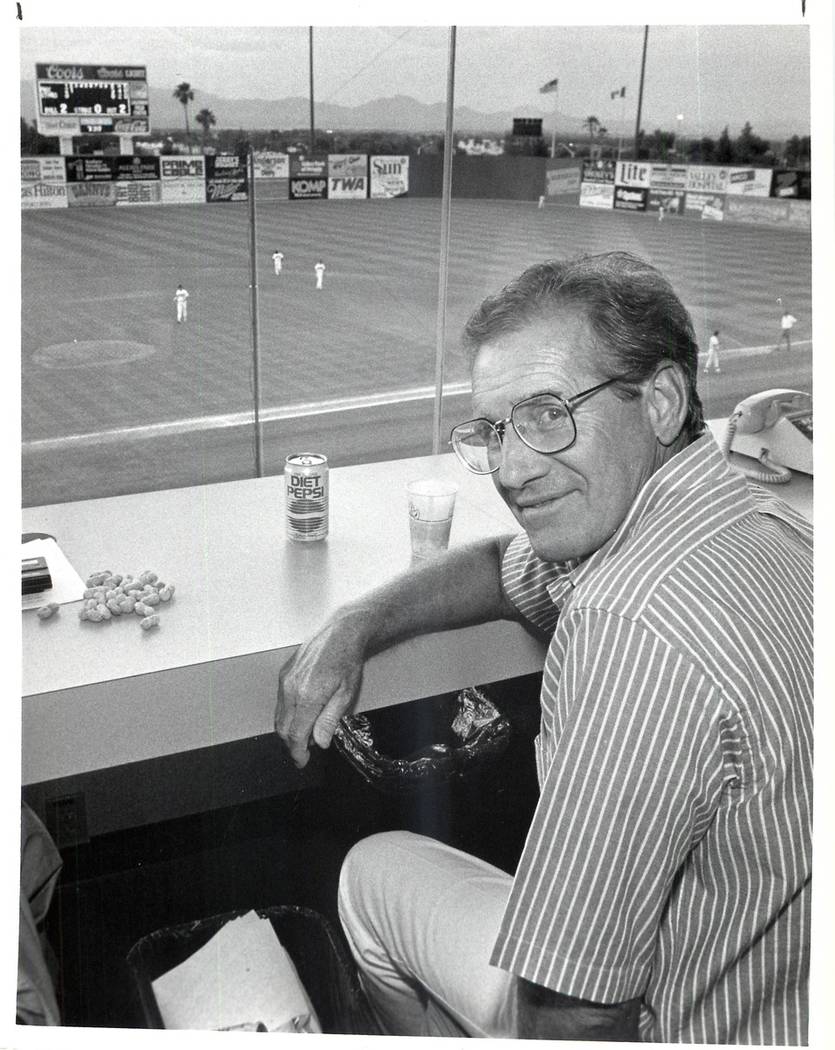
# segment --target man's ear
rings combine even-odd
[[[681,432],[688,411],[688,384],[683,371],[680,366],[669,361],[662,361],[657,367],[646,388],[646,393],[650,423],[660,444],[666,447],[671,445]]]

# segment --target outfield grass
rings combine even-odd
[[[24,443],[252,409],[252,369],[248,213],[247,205],[204,205],[28,212],[22,214],[22,422]],[[265,408],[429,385],[434,382],[441,208],[439,200],[405,199],[389,201],[257,202],[261,407]],[[520,203],[466,200],[452,202],[445,379],[463,381],[466,372],[457,350],[460,328],[479,301],[533,261],[588,251],[626,249],[646,257],[668,274],[692,315],[701,341],[717,326],[727,347],[758,345],[777,341],[781,297],[799,319],[795,338],[811,338],[811,249],[807,232],[671,219],[659,224],[654,216]],[[176,325],[173,295],[179,281],[190,291],[188,324]],[[313,265],[320,256],[327,266],[323,291],[316,291]],[[276,247],[285,252],[284,271],[275,278],[270,257]]]

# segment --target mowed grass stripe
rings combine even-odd
[[[24,437],[41,438],[251,409],[252,369],[247,211],[245,205],[188,205],[23,215],[23,385]],[[433,382],[441,203],[409,199],[386,202],[257,202],[262,395],[265,407],[423,385]],[[536,259],[627,248],[660,265],[692,310],[700,339],[717,324],[733,345],[768,344],[775,336],[780,312],[773,299],[781,294],[799,319],[798,338],[811,334],[809,237],[802,233],[687,221],[658,222],[650,216],[572,208],[455,200],[452,209],[447,328],[448,378],[458,380],[466,375],[457,350],[460,329],[476,303]],[[154,345],[154,355],[123,364],[96,363],[94,354],[74,369],[49,368],[34,361],[37,350],[75,338],[80,342],[113,339]],[[176,326],[172,296],[178,279],[191,291],[189,323]],[[325,290],[315,292],[313,264],[320,255],[326,263]],[[284,273],[276,279],[269,256],[276,246],[286,253]]]

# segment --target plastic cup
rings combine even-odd
[[[458,486],[454,483],[432,478],[424,478],[409,482],[406,486],[407,491],[412,555],[414,559],[427,559],[437,556],[447,549],[452,521],[455,501]]]

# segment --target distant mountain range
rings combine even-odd
[[[342,106],[327,102],[315,103],[315,124],[318,129],[333,129],[337,131],[396,131],[420,133],[440,133],[445,127],[445,103],[424,104],[409,96],[398,95],[393,97],[377,99],[356,107]],[[195,90],[195,100],[189,107],[189,124],[196,129],[193,116],[203,108],[211,109],[217,120],[216,129],[279,130],[310,127],[309,100],[303,96],[275,100],[253,99],[231,99]],[[543,118],[546,137],[552,133],[554,109],[525,105],[513,110],[483,113],[464,106],[454,108],[454,126],[457,134],[492,134],[501,136],[511,131],[513,117]],[[170,91],[151,87],[148,92],[152,131],[184,128],[183,108]],[[558,111],[558,135],[562,138],[583,135],[582,125],[587,115],[575,116]],[[31,80],[20,80],[21,115],[29,121],[35,118],[34,86]],[[794,134],[804,134],[803,129],[790,126],[759,127],[753,120],[755,134],[780,141]],[[648,114],[642,120],[642,126],[649,132],[658,127],[671,131],[670,121],[658,121]],[[716,138],[721,132],[722,126],[703,132]],[[629,137],[634,131],[634,124],[627,123],[624,133]],[[742,129],[729,121],[732,136]],[[610,135],[617,136],[618,127],[609,127]]]

